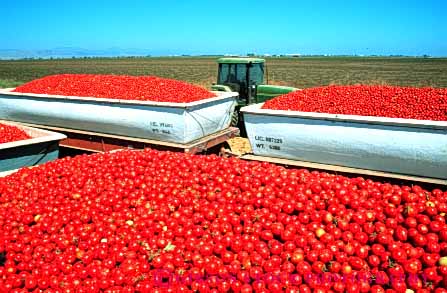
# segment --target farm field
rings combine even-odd
[[[447,58],[371,57],[301,57],[299,58],[267,58],[268,80],[270,84],[286,85],[303,88],[332,84],[385,84],[407,86],[420,86],[447,87]],[[182,80],[207,87],[215,82],[217,73],[216,57],[150,57],[148,58],[101,58],[37,60],[0,60],[0,87],[14,87],[28,81],[47,75],[63,73],[126,74],[131,75],[154,75]]]

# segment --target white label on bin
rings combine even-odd
[[[158,134],[158,133],[162,134],[169,135],[173,134],[174,125],[171,123],[164,122],[150,121],[149,123],[151,131]]]
[[[259,135],[255,135],[254,138],[255,142],[254,143],[254,148],[259,149],[265,149],[276,150],[280,151],[282,146],[285,140],[281,137],[265,136]]]

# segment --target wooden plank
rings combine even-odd
[[[382,177],[427,183],[439,185],[447,185],[447,180],[438,179],[426,177],[413,176],[409,175],[393,173],[364,169],[325,164],[309,162],[305,161],[293,160],[280,158],[251,155],[244,155],[239,158],[247,160],[253,160],[267,162],[277,164],[295,166],[322,170],[326,170],[345,173],[359,174],[364,175]]]

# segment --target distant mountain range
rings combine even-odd
[[[117,57],[140,56],[149,56],[149,50],[139,49],[128,49],[112,48],[101,50],[95,50],[73,47],[62,47],[58,48],[44,50],[28,50],[6,49],[0,49],[0,59],[13,59],[36,58],[41,58],[45,59],[50,58],[68,58],[77,57],[75,58],[84,57]]]

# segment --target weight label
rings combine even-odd
[[[159,133],[168,135],[172,134],[172,130],[174,127],[172,123],[159,122],[155,121],[150,121],[149,124],[152,132],[155,133]]]
[[[255,143],[255,148],[262,149],[268,149],[272,150],[279,151],[281,150],[281,146],[284,142],[285,141],[281,138],[277,137],[263,136],[257,135],[254,137]]]

